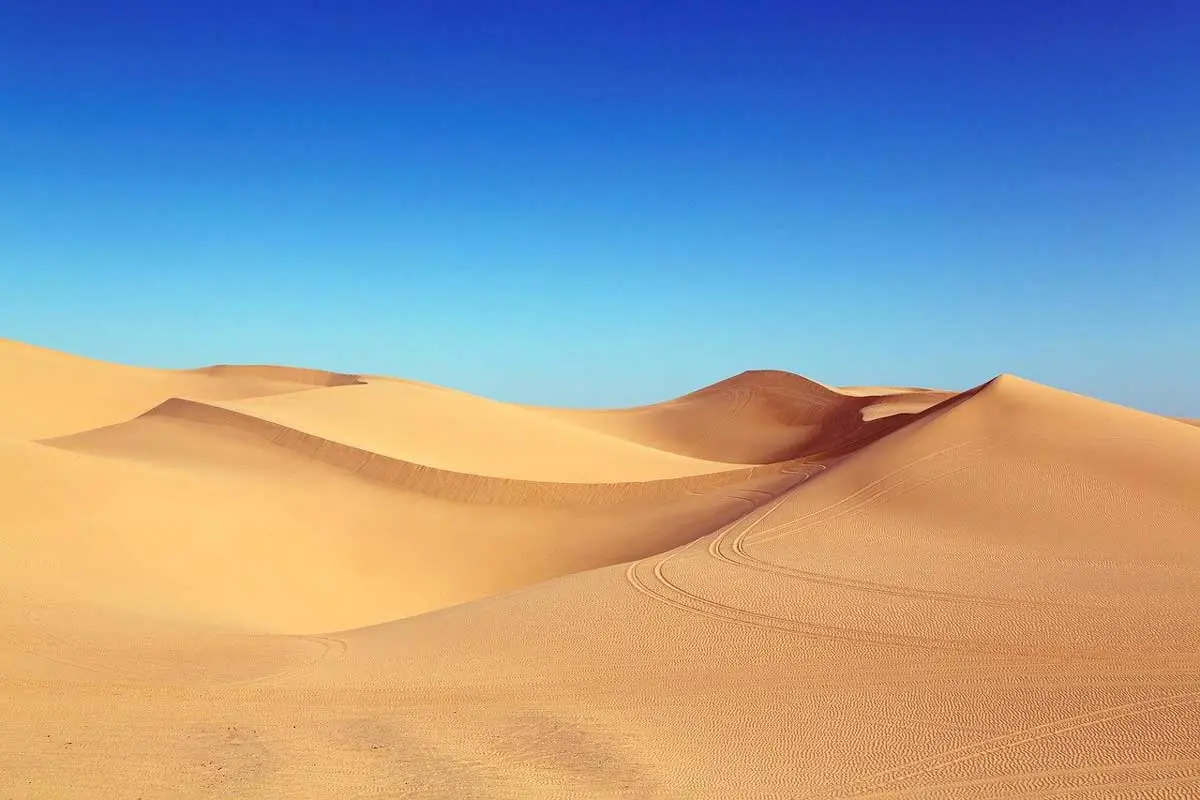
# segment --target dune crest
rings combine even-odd
[[[324,438],[227,407],[174,397],[147,412],[133,422],[42,442],[55,448],[106,455],[121,455],[151,461],[186,456],[189,450],[200,460],[213,451],[189,447],[189,443],[221,436],[225,432],[245,434],[291,456],[325,465],[348,474],[432,497],[474,504],[565,506],[609,505],[648,501],[737,485],[755,478],[804,473],[805,462],[787,462],[680,477],[635,481],[586,483],[525,480],[455,472],[402,460]],[[187,430],[174,447],[167,438],[165,426],[157,425],[149,435],[139,435],[138,422],[165,420],[177,421]],[[244,463],[250,459],[240,452],[224,459],[227,464]],[[219,433],[210,433],[200,427],[218,428]],[[152,437],[158,440],[146,447]]]

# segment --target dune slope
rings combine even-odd
[[[421,384],[286,367],[222,366],[190,371],[156,371],[109,365],[16,344],[4,373],[35,381],[38,392],[14,392],[8,401],[23,429],[0,440],[0,468],[10,500],[0,512],[6,555],[0,575],[9,590],[38,602],[84,604],[181,623],[290,634],[369,624],[405,617],[554,577],[669,549],[737,517],[822,468],[802,461],[746,466],[680,455],[559,421],[551,416]],[[86,419],[106,422],[140,402],[146,405],[131,417],[88,430],[29,441],[30,432],[76,427]],[[50,391],[60,392],[58,403],[44,402]],[[185,390],[194,399],[160,395]]]
[[[65,435],[123,421],[172,396],[217,400],[286,393],[309,389],[321,381],[313,376],[332,374],[313,370],[296,370],[288,368],[177,371],[139,368],[96,361],[0,338],[0,438],[35,439]]]
[[[484,797],[582,792],[621,797],[624,786],[649,787],[643,797],[1188,797],[1200,791],[1200,621],[1193,612],[1200,587],[1200,436],[1169,421],[1004,377],[871,446],[735,523],[674,551],[416,619],[338,635],[348,653],[318,670],[306,685],[393,685],[403,663],[412,695],[465,697],[453,718],[424,710],[400,724],[439,746],[401,771],[431,781],[446,762],[460,766],[455,778]],[[508,744],[515,725],[529,751],[523,758],[485,758]],[[557,611],[572,608],[569,624]]]
[[[469,476],[379,459],[373,472],[312,457],[340,453],[361,467],[364,454],[302,439],[285,448],[235,428],[221,429],[187,420],[151,418],[108,447],[133,448],[136,457],[17,442],[0,447],[0,466],[13,499],[4,511],[6,560],[0,570],[5,585],[45,600],[89,602],[173,619],[279,632],[313,632],[403,617],[566,573],[613,563],[670,547],[704,532],[806,476],[802,466],[727,474],[697,489],[693,479],[614,485],[548,484]]]

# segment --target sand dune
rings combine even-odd
[[[636,408],[599,411],[551,410],[557,418],[656,448],[714,461],[765,464],[799,458],[815,459],[843,455],[895,429],[906,420],[885,420],[889,416],[914,414],[950,396],[944,392],[887,413],[870,413],[882,403],[895,404],[894,390],[883,390],[880,395],[844,393],[791,373],[772,371],[749,371],[664,403]]]
[[[450,470],[507,478],[578,483],[649,480],[730,470],[730,463],[708,461],[650,447],[563,422],[542,413],[473,396],[400,381],[379,381],[360,386],[285,396],[261,397],[223,405],[237,411],[395,458]]]
[[[165,618],[273,632],[312,632],[372,623],[442,607],[569,572],[615,563],[677,545],[711,529],[714,519],[735,519],[748,507],[804,477],[804,468],[785,466],[719,474],[706,486],[693,479],[610,485],[552,484],[481,478],[374,458],[361,470],[337,459],[362,459],[362,453],[297,440],[284,447],[237,428],[222,428],[154,415],[131,429],[99,431],[95,448],[90,434],[68,438],[67,447],[13,442],[0,451],[0,464],[15,500],[5,512],[11,558],[0,569],[4,584],[50,601],[92,602]]]
[[[739,486],[746,480],[804,471],[803,461],[733,469],[724,464],[713,465],[721,471],[692,475],[696,461],[663,458],[667,468],[682,464],[685,477],[601,482],[556,482],[494,476],[448,470],[400,459],[376,450],[328,439],[260,417],[217,405],[172,398],[131,422],[41,442],[47,446],[78,452],[120,457],[145,463],[186,464],[234,469],[262,463],[274,468],[282,458],[304,464],[320,464],[372,482],[390,485],[407,492],[477,504],[512,504],[542,506],[588,506],[667,498],[725,486]],[[609,462],[595,463],[586,449],[582,465],[564,459],[565,471],[620,467]],[[644,456],[640,448],[618,446],[610,449],[627,451],[631,474],[639,472]],[[520,454],[513,459],[512,472],[521,473],[524,466]],[[549,445],[543,453],[555,455]],[[529,449],[538,452],[534,442]]]
[[[123,421],[170,397],[221,400],[291,392],[313,388],[314,381],[305,379],[319,371],[268,368],[230,369],[212,368],[190,371],[145,369],[91,360],[0,338],[0,438],[37,439],[73,433]]]
[[[632,410],[573,411],[512,406],[410,381],[288,368],[220,367],[184,372],[131,369],[7,343],[0,350],[0,542],[0,698],[8,724],[0,730],[0,785],[10,797],[559,797],[1162,798],[1200,795],[1200,428],[1005,376],[958,394],[906,387],[827,387],[787,373],[748,372],[677,399]]]

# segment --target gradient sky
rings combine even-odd
[[[75,2],[8,0],[0,5],[0,335],[109,360],[157,366],[266,362],[402,375],[512,401],[607,407],[657,401],[749,368],[786,368],[825,382],[971,387],[1002,371],[1166,414],[1200,416],[1200,4],[1141,2],[591,2],[334,1]]]

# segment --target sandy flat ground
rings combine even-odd
[[[598,412],[513,406],[411,381],[286,367],[224,366],[177,372],[113,365],[0,339],[0,798],[1186,798],[1200,793],[1200,428],[1003,375],[961,394],[911,387],[828,387],[786,372],[750,372],[652,406]]]

